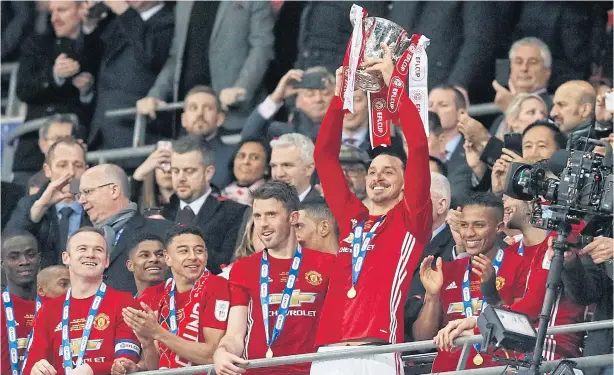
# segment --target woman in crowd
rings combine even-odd
[[[239,143],[236,153],[232,159],[230,167],[233,177],[233,182],[222,190],[222,196],[226,197],[240,203],[251,206],[252,200],[250,192],[262,185],[268,175],[268,168],[271,152],[269,145],[264,140],[252,139],[246,139]]]
[[[161,207],[168,202],[173,192],[170,167],[170,163],[171,149],[165,149],[157,148],[135,171],[132,176],[132,200],[138,203],[138,207],[142,210],[157,207]]]
[[[502,140],[505,133],[522,133],[527,126],[538,120],[544,120],[547,118],[548,112],[546,104],[540,96],[535,94],[519,93],[514,98],[505,113],[505,117],[498,129],[496,133],[497,138]]]

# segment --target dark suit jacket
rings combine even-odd
[[[23,197],[25,192],[22,186],[13,183],[1,181],[1,195],[1,225],[2,229],[4,229],[13,211],[17,206],[18,201]]]
[[[305,197],[301,203],[325,203],[324,199],[316,189],[312,186],[311,190],[309,192]]]
[[[447,224],[444,229],[439,233],[425,246],[422,257],[414,271],[410,286],[409,296],[406,302],[404,310],[405,332],[405,342],[413,341],[412,326],[416,320],[422,307],[425,290],[420,280],[419,269],[423,259],[432,254],[435,258],[441,257],[444,262],[448,262],[453,260],[452,248],[455,244],[450,228]]]
[[[209,256],[207,264],[207,267],[212,273],[217,274],[221,272],[221,266],[229,264],[235,250],[235,246],[243,218],[243,214],[247,207],[231,200],[223,200],[209,195],[192,223],[198,226],[204,233]],[[165,205],[163,214],[166,219],[176,223],[180,205],[179,198],[173,194],[169,204]]]
[[[126,264],[129,252],[134,245],[134,239],[140,233],[144,232],[155,233],[163,236],[173,225],[170,221],[155,219],[147,219],[137,213],[126,223],[123,231],[115,247],[110,255],[110,264],[104,274],[105,282],[114,289],[135,294],[137,290],[133,274],[127,269]]]
[[[452,154],[449,160],[445,163],[448,168],[448,175],[447,177],[450,183],[452,196],[452,207],[454,208],[461,203],[464,198],[471,190],[472,186],[471,182],[472,170],[467,164],[465,152],[463,146],[464,136],[459,142],[456,148]]]
[[[39,193],[21,198],[11,216],[9,221],[6,225],[6,230],[15,229],[25,230],[33,234],[37,238],[41,255],[41,269],[48,266],[60,264],[61,254],[64,249],[60,249],[59,227],[59,223],[56,210],[54,206],[50,207],[38,223],[32,222],[30,218],[30,210],[35,201],[38,200],[45,190],[47,186],[43,186]],[[83,209],[81,220],[81,226],[87,226],[92,224]]]
[[[215,168],[215,173],[211,181],[212,184],[220,191],[226,187],[231,181],[232,171],[230,167],[230,162],[234,155],[236,149],[236,145],[226,144],[221,140],[220,136],[217,136],[207,142],[215,154],[215,160],[214,164]]]
[[[134,117],[106,118],[104,113],[108,110],[134,106],[135,102],[146,95],[166,61],[172,40],[174,20],[172,10],[166,5],[146,21],[143,21],[139,13],[131,8],[121,15],[113,17],[100,27],[100,32],[86,38],[88,44],[96,45],[102,50],[100,68],[97,75],[96,90],[96,104],[88,138],[88,144],[93,149],[106,149],[124,147],[130,147],[132,143],[134,121]],[[153,129],[149,125],[147,134],[156,133],[157,129]],[[168,131],[167,136],[171,136],[171,129],[166,126]],[[151,139],[146,144],[155,143],[156,139]],[[86,50],[94,52],[92,48]]]
[[[75,113],[79,118],[81,124],[87,125],[91,117],[91,105],[81,103],[78,89],[72,85],[71,80],[67,79],[61,87],[56,84],[53,75],[53,68],[55,60],[60,53],[58,46],[59,40],[52,35],[33,35],[25,41],[22,47],[17,83],[16,92],[19,99],[28,105],[26,121],[52,115],[58,113]],[[38,132],[32,132],[20,138],[14,160],[14,170],[36,172],[40,170],[44,161],[44,157],[37,144]],[[84,59],[80,59],[81,71],[95,74],[94,66]],[[85,138],[85,133],[76,135],[81,138]]]

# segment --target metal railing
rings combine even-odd
[[[431,349],[436,348],[432,340],[426,340],[417,342],[367,347],[356,347],[332,352],[301,354],[275,358],[250,360],[247,364],[238,366],[246,369],[259,368],[309,362],[345,359],[368,355],[381,354]],[[463,346],[462,354],[456,371],[448,372],[444,374],[467,375],[473,374],[488,375],[500,374],[507,368],[504,366],[464,370],[463,360],[466,364],[470,346],[475,343],[483,343],[483,337],[479,335],[475,335],[457,338],[454,342],[457,346]],[[613,320],[597,321],[551,327],[547,330],[548,334],[567,333],[600,330],[613,328]],[[213,373],[214,365],[197,366],[164,370],[145,371],[138,374],[145,375],[190,375],[206,373]],[[612,354],[602,355],[572,359],[578,364],[577,368],[598,367],[612,364]],[[540,368],[541,373],[552,371],[561,360],[544,362]]]
[[[17,97],[16,93],[17,79],[17,75],[19,67],[19,63],[4,63],[0,65],[0,74],[3,76],[8,75],[10,76],[9,81],[8,96],[5,102],[6,108],[5,116],[12,117],[16,116],[25,115],[20,113],[25,106],[22,106]]]

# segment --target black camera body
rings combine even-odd
[[[573,247],[582,247],[592,241],[593,237],[611,231],[613,208],[613,192],[614,176],[612,172],[612,147],[606,142],[579,136],[582,141],[603,146],[606,150],[605,156],[580,149],[572,149],[573,137],[569,141],[567,150],[559,150],[550,159],[531,165],[520,163],[512,163],[506,181],[505,194],[520,200],[531,201],[542,198],[550,204],[540,204],[533,210],[532,221],[533,226],[543,229],[557,231],[563,226],[567,226],[585,221],[587,225]],[[549,176],[550,171],[554,176]]]

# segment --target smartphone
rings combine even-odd
[[[608,92],[606,93],[605,94],[605,102],[606,110],[609,111],[614,111],[614,92]]]
[[[74,179],[69,182],[69,190],[71,194],[78,194],[79,192],[80,184],[79,180],[76,180]]]
[[[309,89],[313,89],[320,90],[326,88],[326,79],[325,75],[320,72],[314,72],[310,73],[304,74],[301,81],[293,81],[291,85],[295,88]]]
[[[57,38],[56,41],[56,49],[57,55],[64,54],[69,58],[74,60],[79,61],[79,56],[75,49],[74,41],[67,38]]]
[[[495,74],[495,80],[503,86],[507,87],[509,82],[510,76],[510,59],[496,59]]]
[[[519,155],[522,156],[522,135],[520,134],[505,134],[504,137],[504,147],[512,151],[513,151]]]
[[[172,142],[168,141],[158,141],[157,144],[157,148],[160,149],[164,149],[172,151]],[[171,166],[169,162],[165,162],[161,164],[161,167],[164,172],[168,172],[171,170]]]

